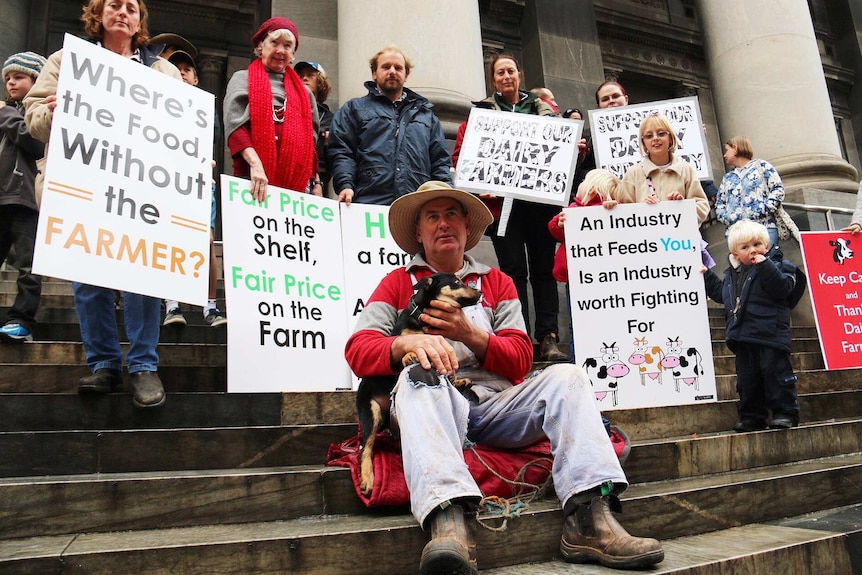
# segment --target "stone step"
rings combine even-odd
[[[791,335],[792,339],[805,338],[810,338],[817,339],[818,335],[816,327],[812,326],[795,326],[791,326]],[[726,333],[725,325],[723,321],[719,324],[713,324],[711,320],[710,325],[710,336],[713,341],[725,341]]]
[[[20,344],[0,345],[0,365],[9,364],[52,364],[78,366],[85,364],[85,356],[83,346],[79,341],[36,341]],[[214,343],[163,343],[159,345],[160,366],[186,366],[203,365],[213,367],[226,365],[227,349],[226,344]],[[792,353],[791,360],[794,370],[807,370],[824,368],[823,359],[819,351],[801,352]],[[712,358],[716,374],[735,374],[735,357],[731,355],[717,355]],[[123,344],[124,353],[129,344]]]
[[[0,533],[14,533],[16,537],[85,532],[194,526],[217,522],[238,523],[286,519],[304,516],[364,512],[354,492],[347,469],[306,465],[292,467],[219,469],[80,475],[8,477],[0,481]],[[635,443],[624,467],[631,483],[685,478],[770,466],[802,460],[848,455],[862,451],[862,418],[831,423],[819,423],[788,430],[737,434],[727,433],[703,437]]]
[[[0,345],[0,364],[38,364],[85,365],[85,356],[83,346],[80,342],[55,342],[37,341],[19,344]],[[225,344],[192,344],[179,343],[159,345],[160,366],[199,366],[222,367],[226,366],[227,349]],[[129,344],[122,344],[124,356]]]
[[[808,353],[812,352],[817,353],[821,353],[820,343],[818,337],[797,337],[791,341],[791,353]],[[723,337],[716,340],[712,340],[712,350],[713,356],[730,356],[735,354],[727,347]]]
[[[223,400],[209,398],[207,394],[175,394],[162,409],[136,410],[127,396],[115,394],[97,399],[86,409],[76,408],[73,396],[66,409],[54,409],[59,415],[40,420],[36,406],[29,413],[34,413],[32,420],[47,430],[35,430],[27,415],[15,415],[30,398],[22,396],[22,403],[12,402],[13,408],[7,408],[0,397],[3,415],[21,428],[0,432],[0,452],[7,455],[0,460],[0,477],[170,470],[322,464],[328,447],[356,433],[355,416],[352,422],[304,425],[293,423],[281,425],[265,422],[275,418],[273,400],[254,417],[248,414],[224,414],[212,405],[224,404]],[[710,404],[616,411],[611,414],[613,423],[623,428],[633,441],[640,442],[729,431],[736,420],[736,401],[724,401]],[[808,423],[862,417],[862,390],[800,395],[801,422]],[[248,406],[262,406],[266,400],[249,400]],[[207,413],[211,414],[204,427],[187,426],[207,419]],[[67,430],[59,430],[51,424],[71,425]],[[251,426],[240,426],[243,420],[252,422]]]
[[[213,327],[206,324],[199,309],[184,313],[188,325],[178,325],[162,326],[160,330],[159,344],[178,343],[226,344],[227,340],[226,325]],[[76,319],[75,323],[38,323],[33,326],[32,332],[35,342],[81,342],[80,328]],[[118,325],[118,332],[120,341],[127,342],[124,325],[121,321]]]
[[[89,375],[90,371],[83,363],[66,365],[42,364],[0,363],[0,393],[38,393],[77,394],[77,383],[80,378]],[[179,391],[208,392],[223,392],[227,389],[226,370],[224,366],[162,366],[158,367],[160,376],[168,393]],[[132,393],[127,385],[126,391]]]
[[[94,575],[123,572],[149,575],[182,573],[186,575],[263,573],[354,574],[389,573],[414,573],[426,537],[410,514],[381,512],[370,515],[319,516],[268,522],[114,532],[27,537],[0,541],[0,570],[8,575],[57,572]],[[651,535],[663,540],[726,529],[860,503],[862,493],[847,487],[862,482],[862,453],[715,476],[632,486],[624,495],[624,526],[635,535]],[[562,519],[557,502],[534,502],[501,533],[480,529],[477,537],[479,564],[488,569],[552,559],[557,556]]]
[[[860,549],[862,549],[862,505],[854,505],[786,519],[775,522],[752,524],[714,532],[663,541],[665,560],[648,571],[653,575],[714,575],[720,573],[784,573],[796,575],[849,574],[859,572]],[[597,565],[573,565],[559,560],[481,570],[484,575],[595,575],[608,574],[609,570]]]

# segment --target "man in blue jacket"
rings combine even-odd
[[[403,87],[413,65],[401,49],[388,45],[369,60],[373,80],[365,83],[369,93],[365,96],[349,100],[335,113],[331,125],[327,155],[338,200],[349,204],[353,201],[366,204],[389,205],[397,198],[416,189],[425,181],[436,180],[450,183],[450,157],[439,120],[431,110],[432,104],[424,97]]]

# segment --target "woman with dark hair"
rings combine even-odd
[[[733,169],[724,175],[716,197],[715,208],[716,218],[728,227],[741,220],[751,220],[761,223],[767,228],[770,246],[779,246],[779,237],[776,216],[781,208],[785,193],[782,181],[776,169],[766,160],[755,159],[752,144],[746,136],[737,136],[729,139],[725,144],[723,158]]]
[[[123,360],[116,322],[115,293],[113,289],[73,282],[74,298],[88,365],[93,374],[79,379],[78,393],[107,393],[120,386]],[[84,7],[82,17],[87,35],[105,49],[133,60],[182,81],[177,68],[148,47],[147,10],[143,0],[92,0]],[[159,336],[161,299],[125,292],[123,305],[126,333],[129,340],[129,350],[126,357],[127,368],[132,382],[134,404],[139,407],[155,407],[165,402],[165,393],[157,372],[159,357],[156,350]],[[26,109],[25,119],[32,135],[47,143],[57,102],[56,93],[62,55],[59,51],[52,54],[24,102]]]
[[[268,183],[287,189],[322,195],[322,184],[319,180],[315,146],[317,137],[319,120],[314,96],[291,67],[294,55],[299,43],[298,29],[290,19],[275,16],[264,22],[251,38],[256,57],[247,69],[235,72],[228,83],[224,101],[224,122],[235,175],[250,178],[253,196],[260,202],[265,201]]]
[[[620,83],[614,80],[607,80],[598,86],[595,95],[596,103],[599,109],[604,109],[612,107],[621,107],[629,104],[629,98],[626,90]]]
[[[527,289],[528,279],[532,287],[535,320],[533,335],[540,344],[538,360],[543,361],[564,362],[568,357],[557,348],[558,336],[557,318],[559,305],[556,281],[552,273],[554,262],[556,242],[547,229],[547,222],[556,215],[558,208],[550,205],[514,200],[505,235],[501,237],[496,234],[502,203],[501,199],[490,196],[485,200],[495,217],[495,223],[489,231],[501,270],[513,279],[518,293],[526,326],[529,334],[529,311]],[[521,67],[513,55],[500,52],[491,62],[495,92],[484,100],[473,103],[478,107],[524,114],[547,116],[557,115],[551,106],[535,94],[520,89]]]

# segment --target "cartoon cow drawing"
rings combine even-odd
[[[630,371],[627,365],[621,362],[617,353],[619,349],[614,342],[609,345],[603,342],[603,346],[600,350],[602,354],[599,359],[592,357],[586,359],[582,365],[590,378],[597,400],[602,401],[610,394],[613,407],[618,403],[618,390],[619,380],[627,375]]]
[[[704,373],[701,354],[693,347],[686,349],[684,353],[679,337],[673,338],[668,337],[666,345],[667,349],[664,357],[660,362],[663,368],[671,372],[675,385],[675,390],[679,392],[681,382],[689,386],[693,386],[694,390],[699,390],[699,379]]]
[[[649,347],[646,337],[636,338],[634,342],[635,349],[628,359],[628,363],[637,367],[640,375],[641,384],[645,386],[647,382],[656,382],[662,385],[662,366],[660,362],[664,358],[664,354],[660,346],[655,346]]]
[[[845,260],[853,258],[854,254],[853,250],[848,246],[851,242],[849,239],[839,238],[838,239],[829,241],[829,245],[834,247],[833,254],[833,260],[840,265],[843,265]]]

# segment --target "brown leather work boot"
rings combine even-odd
[[[659,541],[651,538],[640,538],[632,536],[616,521],[609,507],[609,498],[596,496],[587,504],[578,505],[573,513],[566,517],[560,545],[560,551],[566,561],[574,563],[597,562],[607,567],[623,569],[640,568],[659,563],[664,559],[664,553]]]
[[[460,505],[452,505],[437,511],[429,521],[432,540],[423,549],[420,564],[420,575],[478,575],[476,555],[475,536],[476,524],[475,520],[466,518],[463,509]]]

